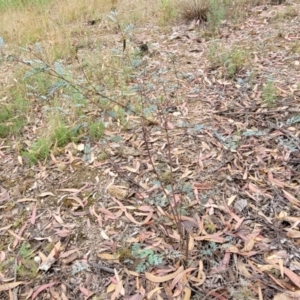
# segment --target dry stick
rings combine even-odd
[[[152,167],[155,174],[162,186],[163,193],[164,193],[167,199],[168,199],[170,204],[171,204],[170,197],[169,196],[165,189],[164,184],[161,183],[163,182],[161,178],[161,177],[157,171],[157,170],[154,163],[151,153],[150,148],[148,141],[147,135],[147,131],[144,125],[142,126],[143,136],[144,140],[148,156],[150,160],[150,163]],[[174,216],[174,218],[176,222],[176,218]],[[174,225],[177,225],[175,222]],[[171,205],[169,206],[173,207]]]
[[[176,220],[178,229],[180,234],[181,241],[180,242],[182,250],[184,247],[184,230],[182,226],[181,217],[178,211],[176,203],[175,195],[174,186],[173,182],[174,176],[172,169],[172,163],[171,165],[172,160],[171,155],[171,145],[168,126],[168,119],[164,113],[163,115],[163,110],[164,109],[160,108],[160,114],[161,121],[163,125],[163,129],[165,130],[165,135],[167,139],[167,148],[168,160],[170,164],[171,189],[174,205],[176,205],[176,209],[172,207],[171,202],[170,204],[175,220]],[[177,83],[178,85],[178,80],[175,65],[175,61],[176,60],[172,59],[174,70],[175,68],[175,74],[177,79]],[[163,86],[163,90],[166,101],[167,99],[167,94],[164,83]],[[186,256],[187,261],[188,260],[188,256]]]
[[[175,62],[175,56],[173,56],[171,60],[174,71],[175,76],[177,81],[177,91],[179,88],[179,81],[178,74]],[[186,249],[185,247],[186,255],[186,262],[188,262],[189,254],[189,249],[188,249],[190,238],[190,234],[189,232],[185,230],[186,236],[187,234],[186,245]],[[166,94],[165,88],[163,85],[164,91]],[[184,227],[182,227],[183,232],[184,231]],[[172,174],[172,170],[171,168],[171,172]]]
[[[156,168],[150,151],[150,147],[148,141],[148,133],[144,121],[142,127],[144,141],[146,146],[147,151],[153,170],[157,177],[162,187],[163,192],[168,200],[169,202],[174,220],[173,224],[178,228],[180,237],[180,246],[183,250],[184,238],[184,233],[182,229],[181,219],[178,211],[176,206],[175,209],[171,202],[170,197],[166,191],[162,180]],[[172,170],[171,157],[171,144],[169,135],[169,131],[167,127],[168,126],[167,122],[168,120],[164,117],[162,108],[159,109],[160,114],[159,114],[161,121],[163,125],[162,127],[165,132],[167,140],[167,149],[168,159],[171,168],[170,172],[171,180],[171,191],[173,199],[174,205],[176,205],[176,201],[175,196],[173,178],[174,178]],[[140,91],[142,102],[143,107],[144,105],[144,98],[145,100],[144,90]],[[166,95],[165,88],[163,84],[164,94]],[[185,259],[188,259],[187,255]],[[145,85],[143,83],[142,87]]]

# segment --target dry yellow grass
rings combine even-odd
[[[111,5],[108,1],[104,0],[97,1],[85,0],[80,1],[76,0],[68,0],[66,1],[49,1],[49,3],[42,6],[36,5],[32,5],[20,7],[14,7],[3,9],[0,13],[0,35],[4,40],[8,44],[25,46],[37,42],[45,41],[56,54],[63,54],[69,50],[70,39],[71,35],[75,30],[78,31],[79,26],[73,26],[79,23],[82,24],[89,19],[100,16],[110,10]]]
[[[118,13],[122,22],[127,24],[131,23],[139,25],[149,22],[155,22],[159,19],[165,18],[166,23],[170,17],[171,13],[175,6],[175,2],[171,0],[154,0],[150,2],[145,0],[109,0],[68,0],[64,1],[54,0],[42,5],[34,4],[24,4],[24,1],[19,1],[15,0],[16,5],[0,10],[0,36],[4,39],[5,43],[13,46],[17,45],[28,46],[36,42],[40,42],[45,45],[44,50],[50,61],[59,57],[65,57],[73,51],[72,40],[74,36],[79,39],[87,30],[84,26],[89,20],[98,19],[106,15],[113,8],[117,8]]]

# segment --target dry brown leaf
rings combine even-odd
[[[247,278],[251,278],[253,277],[248,270],[245,264],[240,260],[238,260],[237,264],[237,268],[240,274],[241,274]]]
[[[45,258],[44,254],[42,254],[42,252],[39,253],[42,260],[42,264],[39,266],[38,270],[47,271],[51,268],[52,264],[56,261],[56,259],[58,256],[61,249],[61,243],[59,240],[54,246],[49,255]]]
[[[188,250],[191,251],[194,249],[195,241],[194,243],[194,239],[190,234],[188,241]]]
[[[40,286],[33,294],[31,299],[34,300],[40,293],[46,289],[51,287],[59,283],[57,282],[50,282],[52,283],[45,284]]]
[[[300,231],[291,229],[285,229],[283,230],[287,231],[287,236],[291,238],[300,238]]]
[[[91,297],[94,293],[88,290],[84,287],[79,287],[79,289],[83,295],[87,297],[87,298]]]
[[[258,235],[260,234],[260,230],[254,229],[252,234],[249,235],[245,238],[247,238],[243,249],[241,249],[241,252],[248,252],[252,250],[255,244],[255,240]]]
[[[7,230],[8,234],[9,233],[18,240],[24,241],[25,239],[21,237],[17,234],[10,230]]]
[[[14,288],[22,284],[27,284],[27,282],[23,281],[19,281],[21,282],[16,282],[8,283],[1,285],[0,286],[0,292],[2,291],[6,291]]]
[[[286,199],[288,200],[293,204],[299,207],[300,207],[300,201],[292,195],[286,191],[284,190],[283,189],[283,193]]]
[[[118,299],[120,295],[123,296],[125,295],[125,290],[123,286],[123,282],[120,278],[116,270],[117,269],[114,269],[115,273],[115,277],[117,282],[115,288],[115,289],[111,297],[111,300],[113,300]]]
[[[53,196],[55,195],[51,192],[46,192],[39,194],[39,197],[45,197],[49,196]]]
[[[114,255],[107,253],[99,253],[101,254],[97,254],[97,258],[98,257],[101,259],[105,260],[109,260],[115,263],[119,263],[119,261]]]
[[[27,222],[28,224],[27,220],[24,225],[22,227],[18,232],[18,237],[15,239],[12,247],[13,247],[14,250],[18,244],[20,240],[19,237],[21,237],[23,234],[27,226]]]
[[[162,289],[162,287],[157,287],[155,288],[148,293],[147,295],[147,299],[151,299],[154,295]]]
[[[197,268],[189,268],[183,271],[174,278],[171,284],[171,289],[173,289],[182,278],[188,273],[196,269]]]
[[[268,174],[268,178],[271,183],[276,186],[280,188],[282,188],[286,185],[285,184],[277,179],[274,178],[272,172],[269,172]]]
[[[291,281],[299,288],[300,288],[300,277],[295,273],[289,269],[285,267],[283,267],[283,271],[286,276],[290,278]],[[282,268],[278,266],[277,269],[281,269]]]
[[[237,196],[238,195],[234,195],[230,197],[227,199],[227,205],[230,206],[236,198]]]
[[[106,234],[104,230],[101,229],[100,234],[101,235],[103,239],[108,240],[110,239],[107,234]]]
[[[145,272],[145,276],[148,280],[156,283],[160,283],[168,281],[173,279],[178,275],[184,270],[183,266],[182,266],[178,268],[176,272],[163,276],[156,276],[151,273],[147,272]]]
[[[114,283],[110,283],[107,288],[106,290],[107,294],[111,293],[115,290],[116,286],[116,284]]]
[[[273,300],[294,300],[291,298],[287,295],[283,293],[278,293],[280,294],[276,294],[273,298]]]
[[[3,262],[5,260],[6,254],[4,251],[0,251],[0,262]]]
[[[259,252],[255,251],[245,252],[241,252],[238,248],[234,246],[231,246],[225,249],[227,250],[225,251],[230,252],[242,255],[242,256],[249,257],[257,254]]]
[[[126,166],[122,168],[132,173],[138,173],[138,171],[134,168],[127,166]]]
[[[216,267],[212,268],[210,272],[210,274],[214,274],[223,272],[227,270],[228,268],[229,260],[230,262],[231,253],[227,252],[226,252],[223,259],[222,258],[222,263]]]
[[[183,300],[189,300],[191,299],[192,291],[189,287],[187,278],[186,274],[185,274],[182,279],[182,282],[184,286],[184,293]]]
[[[17,158],[19,163],[21,164],[19,165],[23,165],[23,160],[21,156],[19,156]]]
[[[24,202],[36,202],[37,200],[33,198],[23,198],[16,201],[17,202],[19,203]]]

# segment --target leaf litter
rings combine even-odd
[[[150,37],[158,43],[159,55],[145,57],[145,73],[132,81],[133,87],[162,82],[155,90],[149,86],[144,92],[151,103],[162,94],[168,97],[168,106],[161,115],[157,114],[153,123],[147,130],[149,138],[146,144],[143,130],[133,118],[129,131],[121,131],[116,123],[113,131],[106,131],[106,138],[113,138],[105,146],[110,159],[104,162],[96,159],[102,149],[100,143],[81,143],[76,146],[84,152],[82,156],[72,154],[72,143],[59,155],[51,154],[51,161],[28,168],[11,150],[5,140],[0,148],[2,163],[0,167],[1,251],[0,291],[2,299],[9,299],[12,290],[27,299],[42,299],[46,294],[53,299],[227,299],[300,299],[299,206],[298,192],[299,188],[299,85],[300,79],[295,58],[287,56],[292,43],[299,41],[299,15],[292,20],[284,19],[280,24],[285,35],[277,38],[270,9],[258,11],[257,17],[249,17],[244,24],[234,29],[225,23],[220,40],[224,39],[226,46],[247,45],[251,54],[256,74],[252,80],[246,65],[238,71],[234,80],[228,77],[226,63],[212,67],[205,53],[210,50],[207,42],[198,39],[196,32],[186,33],[186,24],[170,28],[169,37],[158,31]],[[265,96],[266,102],[262,102],[262,87],[270,77],[275,78],[276,107],[272,107],[274,98]],[[180,226],[176,226],[176,218],[172,212],[174,206],[180,209]],[[171,137],[171,152],[163,129],[165,119],[168,133]],[[178,56],[174,63],[178,74],[170,67],[170,54]],[[112,44],[117,44],[118,34],[108,37]],[[91,56],[90,49],[83,49],[81,55]],[[271,45],[264,51],[258,51],[262,44]],[[141,28],[137,33],[142,37],[148,34]],[[171,194],[171,202],[166,201]]]

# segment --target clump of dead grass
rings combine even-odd
[[[178,4],[181,17],[185,20],[187,21],[198,20],[203,22],[207,22],[208,16],[210,9],[210,1],[208,0],[180,0]]]

